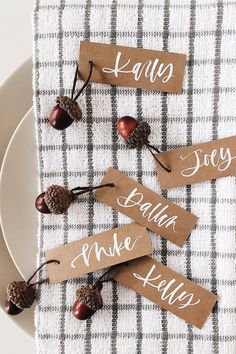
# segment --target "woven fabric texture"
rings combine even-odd
[[[99,184],[108,167],[113,166],[160,194],[160,188],[153,158],[147,148],[129,150],[117,134],[116,123],[118,118],[127,115],[146,120],[151,127],[150,141],[163,150],[204,142],[236,134],[236,40],[235,1],[195,0],[36,0],[34,10],[34,68],[33,79],[39,166],[39,192],[44,191],[50,184],[59,184],[73,188],[79,185],[94,185]],[[165,191],[162,195],[200,217],[198,224],[182,249],[149,231],[153,246],[153,257],[207,289],[219,295],[219,302],[209,317],[203,329],[199,330],[135,293],[115,283],[106,283],[103,290],[104,307],[88,321],[76,321],[71,312],[71,306],[75,300],[76,290],[83,284],[93,282],[100,272],[55,285],[43,284],[40,289],[35,314],[37,349],[39,354],[78,353],[146,354],[161,353],[213,353],[236,354],[236,320],[235,271],[236,245],[235,236],[236,214],[236,199],[235,176]],[[73,124],[65,131],[56,131],[49,124],[47,119],[58,95],[70,95],[81,40],[85,40],[152,49],[186,53],[187,59],[183,93],[176,95],[144,90],[97,84],[90,84],[79,99],[83,115],[82,120]],[[107,206],[93,199],[92,195],[85,195],[72,205],[65,215],[40,215],[38,238],[38,263],[43,262],[44,253],[47,249],[131,222],[131,220]],[[83,84],[78,81],[77,90]]]

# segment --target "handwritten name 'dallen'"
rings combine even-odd
[[[143,282],[142,286],[144,287],[149,286],[155,289],[161,293],[161,300],[166,301],[170,305],[175,305],[178,309],[182,309],[186,308],[190,306],[195,306],[200,303],[200,299],[194,299],[194,294],[187,292],[184,288],[184,281],[178,284],[175,278],[168,280],[164,279],[163,275],[159,273],[156,277],[151,277],[156,268],[155,263],[151,268],[147,275],[144,277],[137,273],[133,273],[133,276],[138,280]]]
[[[229,148],[222,148],[222,146],[219,150],[215,149],[214,148],[210,154],[203,153],[202,149],[198,149],[193,151],[187,155],[185,156],[180,156],[181,161],[182,160],[186,160],[189,158],[193,159],[192,158],[194,157],[194,165],[184,169],[181,171],[181,175],[188,178],[189,177],[193,176],[203,167],[207,167],[212,166],[221,172],[225,171],[230,167],[231,163],[236,157],[236,156],[232,156],[231,152]]]
[[[169,209],[169,205],[164,206],[161,202],[155,205],[149,202],[144,202],[144,195],[136,190],[139,190],[135,187],[127,197],[123,196],[118,197],[117,200],[118,205],[124,208],[138,208],[142,214],[143,217],[147,219],[148,222],[152,222],[156,223],[159,227],[172,228],[175,233],[178,233],[175,229],[176,222],[179,217],[175,215],[171,216],[164,212]]]
[[[103,72],[109,74],[113,74],[117,79],[120,74],[133,74],[134,81],[139,81],[142,76],[148,79],[152,84],[158,79],[160,79],[162,83],[166,83],[173,77],[174,77],[173,73],[174,69],[173,63],[165,64],[160,62],[160,59],[156,58],[155,60],[149,60],[145,62],[139,62],[132,64],[130,59],[128,59],[125,64],[121,64],[122,58],[122,53],[118,50],[114,65],[114,68],[104,67],[102,69]]]
[[[82,258],[84,262],[84,263],[88,268],[90,265],[91,254],[95,255],[95,258],[99,263],[103,257],[110,257],[121,256],[123,250],[129,251],[129,252],[133,250],[137,242],[141,237],[142,239],[142,235],[137,236],[132,242],[132,238],[129,236],[126,237],[123,242],[119,242],[118,239],[118,234],[114,233],[112,237],[113,244],[108,244],[107,247],[99,246],[99,243],[97,241],[93,243],[90,246],[89,244],[85,242],[82,247],[81,249],[81,253],[74,258],[71,262],[71,266],[72,268],[76,268],[76,264],[80,258]]]

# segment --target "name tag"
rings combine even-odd
[[[160,235],[179,246],[183,246],[186,239],[190,234],[198,219],[198,217],[190,213],[144,186],[130,178],[124,175],[116,169],[110,168],[101,183],[101,184],[110,183],[114,183],[115,187],[108,190],[103,189],[97,190],[94,194],[95,198],[107,204],[118,211],[126,215],[140,224]]]
[[[171,173],[166,173],[157,163],[156,165],[160,182],[161,188],[163,190],[213,179],[233,175],[236,170],[236,136],[232,136],[232,137],[216,140],[201,144],[186,147],[165,152],[158,154],[158,159],[162,162],[167,164],[171,169]]]
[[[217,300],[217,296],[179,274],[150,257],[146,256],[137,260],[131,261],[125,266],[121,266],[109,272],[109,276],[117,281],[122,285],[136,292],[174,314],[200,329],[202,328],[213,307]]]
[[[94,70],[91,78],[91,82],[95,82],[123,86],[141,88],[166,92],[181,93],[186,59],[186,55],[182,54],[159,51],[136,48],[85,41],[81,41],[80,44],[79,71],[79,75],[84,81],[88,74],[88,61],[93,59],[94,65]]]
[[[53,263],[47,265],[50,283],[55,283],[81,276],[87,273],[93,272],[114,265],[152,253],[152,246],[146,228],[143,227],[135,223],[117,228],[61,246],[51,249],[46,252],[46,260],[56,259],[60,262],[59,264]]]

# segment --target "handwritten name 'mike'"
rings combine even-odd
[[[166,64],[160,62],[160,59],[156,58],[155,60],[149,60],[143,63],[139,62],[132,64],[130,58],[122,65],[121,62],[122,52],[118,51],[115,62],[114,68],[104,67],[102,69],[103,72],[109,74],[113,74],[117,79],[120,74],[133,74],[134,80],[139,81],[142,76],[149,79],[150,83],[154,83],[159,77],[162,83],[166,83],[174,76],[173,74],[174,68],[172,63]]]
[[[122,256],[123,251],[131,252],[134,248],[138,240],[142,238],[142,235],[137,236],[133,241],[129,235],[122,241],[117,240],[119,237],[117,233],[113,233],[112,239],[111,243],[106,246],[100,246],[98,242],[95,242],[90,245],[86,242],[82,246],[80,254],[75,257],[71,262],[71,267],[76,269],[77,265],[76,264],[81,257],[84,263],[88,268],[90,265],[90,261],[93,254],[97,262],[100,262],[103,257],[109,257]]]

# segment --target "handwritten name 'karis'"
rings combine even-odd
[[[117,198],[117,202],[119,206],[126,208],[138,208],[144,218],[146,218],[148,222],[152,222],[156,223],[159,227],[172,228],[175,233],[176,233],[175,227],[178,216],[175,215],[171,216],[165,212],[169,209],[169,205],[164,206],[161,202],[155,205],[147,201],[144,201],[144,195],[138,191],[135,187],[126,198],[126,196],[121,196]]]
[[[186,160],[186,164],[188,159],[190,159],[194,158],[194,162],[192,166],[186,168],[181,171],[181,175],[184,177],[190,177],[195,175],[201,168],[205,167],[212,166],[221,172],[225,171],[230,167],[231,163],[236,157],[236,156],[232,156],[231,152],[229,148],[222,148],[222,147],[217,150],[218,149],[213,149],[211,153],[209,154],[203,153],[202,149],[198,149],[193,151],[187,155],[185,156],[180,156],[181,161],[182,160]]]
[[[122,60],[122,52],[118,51],[115,62],[113,68],[103,67],[102,70],[104,73],[111,74],[118,78],[120,74],[132,74],[135,81],[139,81],[143,77],[149,79],[150,83],[154,83],[159,78],[162,83],[166,83],[174,76],[173,74],[174,68],[172,63],[167,64],[161,63],[157,57],[155,60],[148,60],[145,62],[130,63],[132,62],[129,58],[125,63],[121,64]]]
[[[166,302],[170,305],[176,306],[178,309],[182,309],[186,308],[190,306],[195,306],[200,303],[200,299],[196,298],[193,293],[190,293],[184,290],[185,285],[184,282],[178,283],[175,278],[168,280],[164,279],[163,275],[159,274],[156,276],[152,277],[154,271],[156,267],[155,263],[151,268],[146,276],[141,276],[140,274],[132,273],[135,278],[143,283],[142,286],[145,287],[151,287],[155,289],[161,293],[161,300]]]
[[[102,258],[110,257],[121,256],[123,251],[129,251],[129,252],[133,250],[138,240],[142,238],[141,234],[133,240],[129,235],[121,243],[118,239],[118,234],[114,232],[112,239],[112,243],[106,247],[100,246],[98,242],[94,242],[94,243],[90,245],[85,242],[82,247],[80,252],[71,262],[71,268],[76,268],[77,267],[76,263],[81,259],[82,259],[84,263],[88,268],[90,265],[91,256],[95,256],[96,261],[100,262]]]

